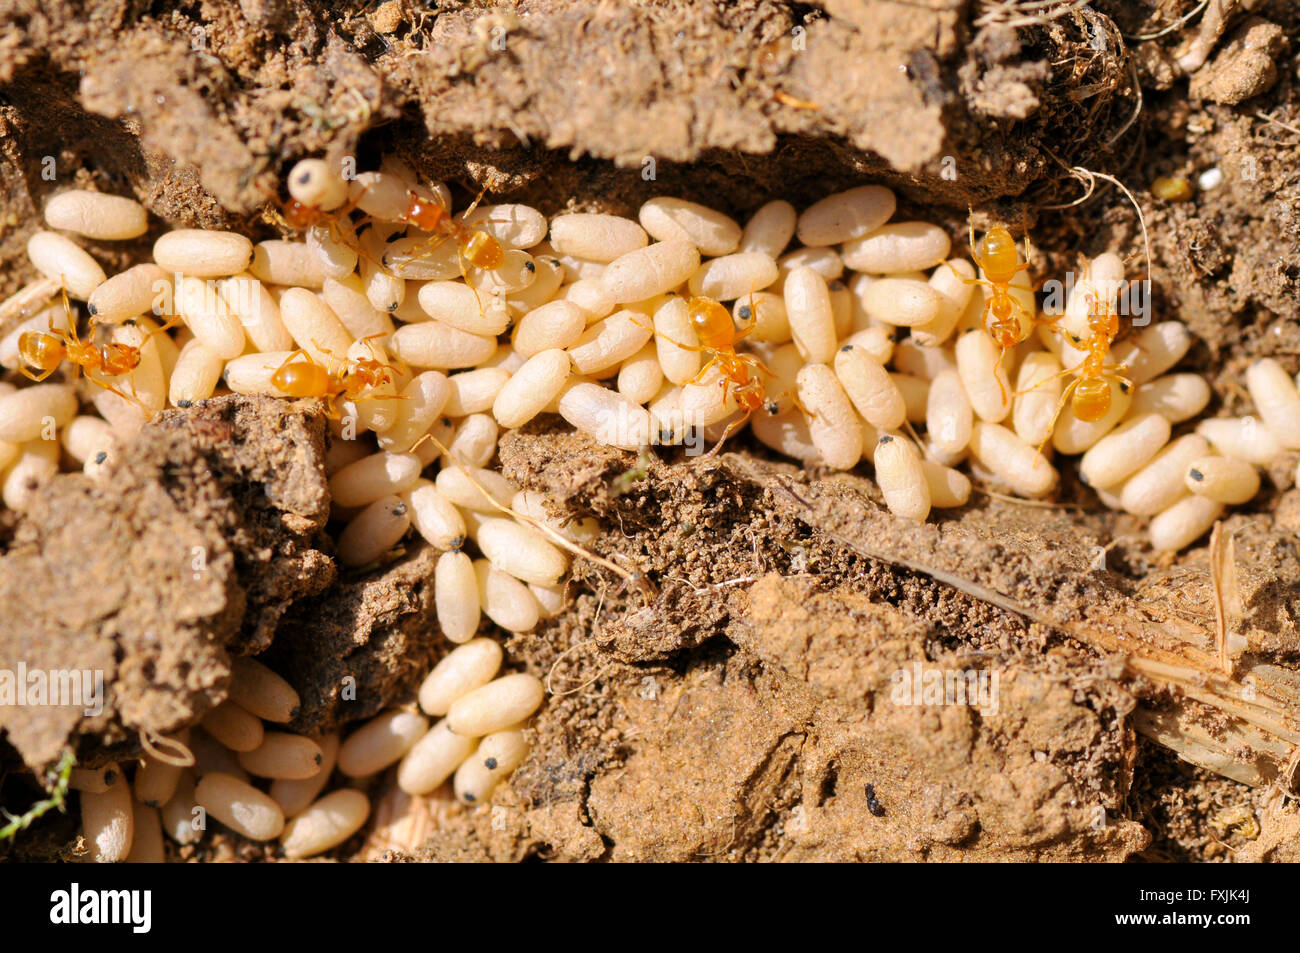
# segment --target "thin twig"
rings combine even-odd
[[[1154,33],[1131,35],[1120,33],[1126,41],[1143,42],[1160,38],[1182,27],[1198,15],[1208,6],[1209,0],[1203,0],[1186,14],[1166,27]]]

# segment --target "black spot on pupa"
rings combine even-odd
[[[103,775],[105,784],[111,786],[115,785],[118,777],[118,774],[116,770],[110,769]]]
[[[535,264],[531,261],[525,263],[525,267],[530,273],[534,273],[536,270]]]
[[[774,416],[779,412],[779,404],[774,401],[768,403],[765,409],[767,410],[768,414]]]
[[[95,456],[93,461],[97,464],[102,464],[107,460],[107,455],[105,451],[100,451]]]
[[[97,308],[91,303],[87,302],[86,305],[88,313],[93,317],[99,313]]]
[[[309,183],[311,181],[312,177],[310,170],[305,170],[300,172],[297,178],[297,182],[304,185]]]
[[[879,436],[878,444],[886,444],[892,442],[894,438],[891,436],[887,434]]]
[[[743,321],[749,321],[752,317],[752,312],[749,305],[742,305],[738,310],[738,317]]]
[[[323,762],[323,756],[321,753],[317,753],[314,757],[314,761],[317,765],[321,765]]]
[[[851,344],[846,344],[840,348],[840,352],[848,352],[852,351],[854,346]]]
[[[400,307],[399,303],[395,302],[385,309],[391,313],[396,311]]]
[[[393,515],[398,516],[406,515],[408,508],[406,504],[401,501],[392,508]]]
[[[495,770],[498,766],[498,760],[492,757],[488,757],[484,762],[485,766],[490,770]]]
[[[449,546],[450,550],[455,551],[459,551],[463,546],[465,541],[465,537],[457,537],[450,541]]]
[[[1120,382],[1120,389],[1123,394],[1128,394],[1130,390],[1130,385],[1126,382]]]
[[[182,399],[177,402],[178,407],[187,409],[193,406],[193,402],[188,399]]]
[[[1203,480],[1204,478],[1203,474],[1198,470],[1193,468],[1188,471],[1188,475],[1194,480],[1199,482]]]
[[[465,792],[463,796],[467,802],[473,802],[476,800],[475,796],[471,793]]]

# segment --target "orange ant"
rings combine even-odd
[[[1124,364],[1105,364],[1109,350],[1121,330],[1121,321],[1108,295],[1100,297],[1092,289],[1084,296],[1089,305],[1088,316],[1089,335],[1086,340],[1074,344],[1088,353],[1076,368],[1062,370],[1055,377],[1071,374],[1076,376],[1063,392],[1039,452],[1043,451],[1068,400],[1075,417],[1084,422],[1096,422],[1110,413],[1112,401],[1110,382],[1115,380],[1126,394],[1136,385],[1122,374],[1128,367]],[[1072,335],[1054,326],[1053,329],[1073,339]]]
[[[711,357],[690,383],[699,384],[716,365],[720,372],[719,384],[724,390],[724,397],[733,398],[744,415],[729,424],[718,441],[705,457],[714,456],[730,436],[748,421],[754,412],[766,404],[769,413],[777,413],[776,402],[767,404],[765,387],[758,374],[774,375],[757,356],[737,352],[736,344],[758,325],[756,321],[738,332],[731,315],[723,305],[711,298],[696,296],[688,301],[688,317],[700,345],[690,345],[661,334],[664,339],[685,350],[711,353]],[[654,331],[637,321],[638,326]]]
[[[373,260],[362,246],[358,238],[358,232],[369,220],[368,216],[355,223],[350,216],[357,208],[366,189],[362,189],[358,196],[336,209],[329,211],[291,197],[282,204],[278,212],[273,210],[264,214],[264,218],[275,224],[283,226],[297,232],[307,232],[315,228],[325,228],[332,242],[346,247],[368,260]]]
[[[1007,354],[1025,340],[1030,329],[1037,324],[1051,324],[1052,321],[1038,319],[1027,313],[1022,305],[1010,293],[1011,283],[1020,272],[1028,269],[1031,250],[1027,234],[1025,238],[1025,262],[1019,262],[1014,238],[1005,227],[995,226],[976,244],[972,209],[969,222],[971,255],[984,274],[985,278],[963,278],[950,263],[949,268],[962,283],[978,285],[989,289],[989,295],[980,318],[987,332],[1001,350],[994,371],[1004,404],[1007,398],[1005,386],[997,373]]]
[[[320,398],[325,400],[327,416],[338,420],[341,414],[338,404],[342,401],[352,401],[368,396],[376,396],[382,399],[404,399],[399,395],[368,395],[376,388],[393,380],[391,369],[377,358],[344,359],[340,361],[341,371],[336,372],[333,366],[336,356],[313,341],[314,347],[331,357],[331,367],[319,365],[303,348],[293,351],[272,374],[271,383],[280,391],[292,398]],[[385,336],[378,334],[361,339],[374,354],[371,339]]]
[[[18,349],[21,360],[20,369],[24,376],[37,383],[45,381],[67,360],[94,384],[124,399],[141,403],[135,392],[132,378],[132,394],[130,398],[105,378],[114,378],[132,373],[141,363],[143,344],[137,346],[116,342],[100,345],[80,338],[67,294],[64,288],[62,294],[68,325],[66,330],[56,327],[51,315],[48,331],[25,331],[19,336]],[[174,325],[174,321],[150,331],[144,341]],[[95,322],[90,321],[90,336],[94,336]]]
[[[455,241],[463,272],[465,262],[481,270],[494,271],[504,263],[505,252],[499,241],[485,230],[467,227],[464,222],[478,206],[488,189],[486,185],[459,218],[454,218],[440,196],[436,194],[430,199],[408,189],[409,204],[401,220],[433,236],[426,246],[415,249],[406,256],[412,259],[424,256],[449,239]]]

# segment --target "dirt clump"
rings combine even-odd
[[[63,748],[85,738],[84,759],[93,764],[98,747],[134,743],[141,731],[165,733],[190,723],[224,697],[231,655],[259,652],[267,646],[286,606],[331,584],[333,561],[317,547],[328,511],[328,491],[320,467],[325,419],[314,404],[292,405],[266,398],[227,397],[205,402],[188,411],[167,411],[141,430],[95,481],[79,474],[60,475],[41,491],[5,541],[0,561],[0,596],[8,609],[0,619],[0,659],[24,660],[29,670],[94,670],[104,673],[103,711],[89,717],[77,706],[56,709],[55,717],[35,717],[38,709],[20,706],[0,707],[0,726],[19,757],[35,770],[56,759]]]

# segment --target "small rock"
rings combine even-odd
[[[1278,80],[1277,61],[1286,46],[1285,34],[1280,26],[1258,17],[1252,17],[1235,30],[1207,64],[1195,73],[1190,82],[1189,93],[1193,97],[1228,105],[1235,105],[1266,92]]]

